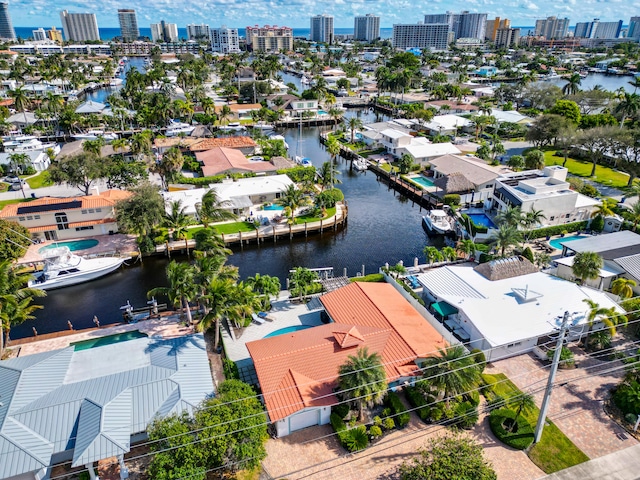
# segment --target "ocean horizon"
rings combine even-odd
[[[108,41],[120,35],[120,29],[117,27],[99,28],[101,40]],[[40,27],[15,27],[16,37],[26,40],[33,37],[32,31],[36,30]],[[301,37],[308,38],[310,34],[310,28],[295,28],[294,26],[293,31],[294,37]],[[380,28],[380,37],[383,39],[388,39],[392,37],[393,27]],[[334,35],[352,35],[354,32],[353,28],[334,28]],[[178,37],[181,39],[187,39],[187,28],[178,28]],[[144,37],[151,37],[151,32],[150,28],[140,28],[140,34]],[[522,29],[521,35],[526,35],[535,27],[529,26],[523,27],[513,27]],[[238,28],[238,36],[245,37],[245,28]],[[41,27],[48,30],[52,27]],[[62,29],[56,26],[57,29]]]

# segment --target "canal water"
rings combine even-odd
[[[373,172],[361,172],[349,169],[349,162],[340,159],[336,167],[340,173],[337,177],[343,183],[337,186],[343,190],[349,207],[348,224],[342,230],[292,239],[279,239],[277,243],[267,242],[259,246],[235,247],[228,263],[238,266],[241,279],[260,273],[279,277],[284,287],[290,269],[300,266],[309,267],[333,267],[336,275],[341,275],[346,267],[348,276],[354,276],[364,268],[366,273],[374,273],[387,262],[392,265],[401,260],[407,265],[412,265],[416,256],[424,263],[423,247],[432,242],[422,229],[421,218],[425,211],[379,181]],[[108,276],[86,284],[50,291],[47,297],[37,301],[45,308],[36,312],[36,319],[11,329],[11,338],[20,338],[33,335],[32,326],[41,334],[67,329],[67,320],[77,329],[93,327],[92,318],[96,314],[102,324],[118,322],[122,319],[119,307],[129,302],[136,307],[145,306],[147,290],[166,284],[165,270],[168,260],[164,257],[150,257],[139,263],[123,268]],[[319,141],[320,127],[297,129],[289,129],[282,132],[290,147],[290,154],[295,155],[298,150],[317,167],[330,158]],[[385,119],[365,110],[349,110],[346,117],[359,116],[366,123]],[[174,257],[184,261],[188,258]]]

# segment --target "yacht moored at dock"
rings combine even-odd
[[[454,229],[453,224],[448,214],[443,210],[435,209],[430,211],[426,215],[422,217],[423,227],[427,229],[429,232],[441,235],[453,234],[455,230]]]

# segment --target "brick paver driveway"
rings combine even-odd
[[[605,371],[622,365],[620,361],[604,362],[584,354],[581,350],[572,348],[579,368],[558,371],[549,409],[548,416],[582,451],[592,459],[635,445],[637,441],[611,420],[603,410],[603,402],[608,398],[610,389],[618,383],[625,373],[622,369],[612,372]],[[538,405],[540,406],[549,370],[530,354],[509,358],[494,363],[493,369],[487,369],[487,373],[498,372],[505,373],[521,390],[533,393]]]

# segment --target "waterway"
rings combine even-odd
[[[610,75],[599,73],[591,73],[586,78],[581,79],[580,90],[587,90],[591,89],[597,85],[600,85],[604,90],[615,91],[621,87],[630,93],[634,93],[634,88],[628,83],[633,80],[633,76]],[[567,84],[567,80],[563,78],[558,78],[544,82],[562,87]]]
[[[348,161],[340,160],[337,166],[342,189],[349,204],[348,225],[342,230],[288,240],[282,238],[275,244],[267,242],[260,246],[254,245],[237,248],[227,262],[238,267],[241,279],[258,273],[279,276],[284,287],[289,270],[297,266],[313,267],[333,267],[336,274],[341,275],[346,267],[348,275],[354,276],[364,268],[366,273],[373,273],[386,263],[394,264],[401,260],[407,265],[413,264],[415,256],[424,261],[423,248],[431,241],[421,227],[421,217],[424,211],[377,179],[373,173],[350,170]],[[11,337],[15,339],[33,335],[32,326],[41,334],[66,329],[68,320],[78,329],[92,327],[93,316],[97,315],[102,325],[122,321],[119,307],[129,301],[136,307],[143,307],[147,301],[146,294],[153,287],[166,285],[165,268],[168,262],[165,257],[148,257],[142,263],[123,268],[111,275],[86,284],[50,291],[47,297],[37,301],[45,308],[36,312],[36,320],[27,322],[11,330]],[[296,128],[283,131],[292,156],[299,150],[302,155],[310,158],[317,168],[330,157],[319,142],[320,128],[303,128],[301,132]],[[349,110],[347,116],[358,115],[364,123],[385,119],[364,110]],[[186,261],[186,257],[173,257]]]

